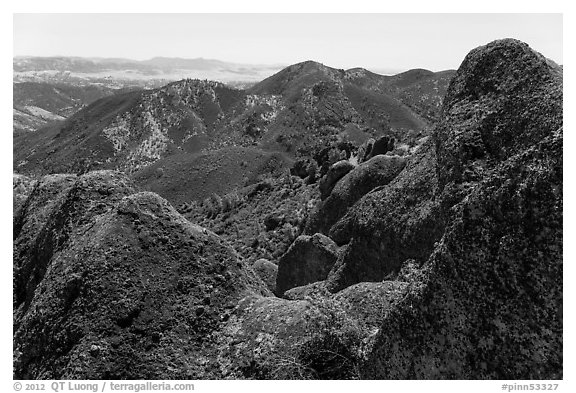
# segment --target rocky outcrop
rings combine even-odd
[[[295,287],[304,285],[325,279],[335,262],[338,256],[338,247],[331,239],[321,234],[317,233],[312,236],[302,235],[297,238],[286,252],[278,261],[278,270],[276,294],[280,296],[287,290]]]
[[[345,215],[349,208],[353,205],[363,196],[371,191],[375,188],[386,184],[393,180],[402,170],[406,163],[404,158],[397,156],[389,156],[379,155],[358,166],[338,181],[329,196],[323,201],[319,203],[306,224],[305,233],[312,233],[319,232],[327,234],[332,226],[342,217]]]
[[[372,138],[370,138],[367,140],[359,147],[358,152],[358,157],[357,159],[359,164],[364,162],[371,158],[371,153],[375,140]]]
[[[220,348],[219,363],[225,378],[293,379],[357,379],[361,376],[360,362],[366,351],[365,343],[373,338],[385,316],[402,299],[408,285],[403,282],[385,282],[381,283],[365,283],[350,287],[336,295],[319,292],[301,299],[290,300],[254,296],[243,299],[219,339]]]
[[[373,232],[373,243],[351,236],[347,251],[350,256],[341,265],[350,264],[349,273],[358,267],[358,255],[367,255],[364,261],[380,256],[381,265],[390,265],[391,255],[382,250],[404,249],[410,236],[409,227],[428,233],[428,238],[437,239],[437,244],[424,246],[414,260],[423,266],[404,299],[384,319],[370,353],[362,367],[364,378],[437,379],[443,378],[474,379],[562,379],[562,82],[561,69],[522,43],[514,40],[502,40],[474,50],[466,57],[449,88],[440,122],[435,131],[438,182],[430,200],[421,198],[415,210],[420,214],[403,215],[408,223],[395,229],[383,221],[405,211],[403,201],[396,206],[384,203],[389,212],[379,218],[384,222],[362,218],[360,208],[374,207],[366,200],[354,208],[354,219],[351,214],[335,231],[335,237],[350,235],[350,228],[360,229],[358,233]],[[380,192],[383,200],[396,192],[391,184]],[[424,206],[435,223],[442,223],[437,227],[427,227]]]
[[[496,174],[481,182],[468,197],[456,206],[457,213],[424,269],[424,277],[417,288],[412,288],[405,300],[384,320],[375,343],[376,350],[366,360],[364,378],[432,379],[447,378],[470,379],[562,379],[562,301],[563,297],[562,274],[562,136],[554,131],[549,137],[505,163]]]
[[[382,155],[394,150],[395,142],[395,138],[388,136],[382,136],[374,142],[373,146],[370,150],[369,157],[374,157],[378,155]]]
[[[309,379],[315,377],[314,372],[305,358],[307,351],[306,347],[311,347],[321,341],[324,333],[331,322],[325,311],[306,300],[292,301],[275,298],[251,297],[243,299],[218,340],[220,351],[218,359],[224,378],[273,379]]]
[[[329,169],[325,176],[320,180],[319,185],[320,192],[322,201],[329,196],[337,182],[344,176],[356,167],[353,164],[347,160],[342,160],[333,164]]]
[[[348,315],[361,326],[362,331],[367,335],[375,334],[379,328],[385,317],[387,312],[392,309],[394,305],[400,301],[406,293],[408,288],[408,283],[397,281],[384,281],[382,282],[366,282],[353,285],[341,291],[334,295],[333,300],[338,304],[342,311]]]
[[[217,377],[214,348],[209,337],[221,328],[240,299],[249,294],[271,295],[263,284],[230,247],[214,234],[185,220],[165,200],[150,192],[136,192],[124,175],[103,171],[80,176],[49,176],[41,180],[24,205],[15,227],[14,376],[20,379],[188,379]]]
[[[339,260],[330,275],[330,287],[336,291],[353,284],[365,281],[381,281],[386,277],[395,273],[406,259],[414,259],[421,263],[426,261],[443,232],[444,222],[441,214],[442,204],[433,198],[437,182],[435,151],[434,145],[430,140],[409,158],[403,171],[388,184],[374,190],[363,197],[350,208],[330,229],[329,236],[339,244],[347,244],[346,251],[341,254]],[[387,159],[387,156],[377,156],[371,160]]]

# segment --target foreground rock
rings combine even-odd
[[[267,297],[250,297],[243,299],[219,339],[220,347],[219,362],[224,378],[293,379],[357,379],[361,376],[360,363],[365,354],[365,343],[373,337],[385,316],[402,299],[408,284],[399,282],[366,283],[351,287],[334,296],[326,293],[297,300],[289,300]]]
[[[364,378],[434,379],[445,378],[472,379],[561,379],[563,363],[562,301],[563,297],[562,264],[562,135],[552,135],[528,151],[510,160],[497,175],[481,183],[469,197],[457,206],[457,214],[426,266],[424,279],[386,319],[375,341],[375,350],[364,363]]]
[[[435,136],[438,162],[438,188],[434,196],[436,207],[420,201],[420,206],[429,205],[433,221],[426,220],[421,207],[419,216],[405,216],[415,232],[428,230],[430,238],[442,233],[437,245],[423,249],[420,258],[429,250],[418,285],[413,285],[404,299],[384,320],[374,344],[374,350],[362,364],[363,378],[437,379],[442,378],[473,379],[562,379],[562,236],[562,77],[560,68],[518,41],[504,39],[476,49],[466,57],[449,88]],[[381,264],[389,264],[390,254],[381,252],[385,249],[400,249],[411,232],[406,231],[407,225],[395,228],[358,216],[346,224],[377,234],[371,246],[359,246],[353,237],[348,249],[350,257],[344,264],[357,265],[357,255],[380,255]],[[389,220],[404,209],[401,202],[396,210],[389,204],[379,204],[386,209],[380,219]],[[426,222],[444,222],[444,230],[436,230]],[[380,192],[383,198],[395,191],[387,188]],[[375,206],[363,200],[362,208]],[[347,233],[343,224],[339,234]]]
[[[214,363],[216,347],[211,336],[220,329],[240,299],[251,293],[270,294],[259,279],[218,236],[185,220],[163,199],[152,193],[137,193],[122,175],[112,172],[94,172],[77,178],[73,176],[43,178],[32,193],[17,221],[14,260],[15,275],[14,376],[19,379],[174,379],[218,378],[218,368]]]

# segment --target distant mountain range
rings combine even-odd
[[[117,58],[48,57],[15,57],[13,61],[14,81],[54,82],[98,80],[113,87],[124,81],[140,81],[148,87],[158,87],[168,82],[188,78],[206,79],[224,82],[257,82],[280,70],[283,65],[261,65],[232,63],[218,60],[198,58],[192,59],[157,57],[147,60],[141,61]]]

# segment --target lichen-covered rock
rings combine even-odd
[[[366,282],[353,285],[335,294],[333,298],[340,306],[343,311],[363,327],[361,329],[369,334],[373,334],[378,330],[388,311],[392,309],[395,304],[400,301],[407,292],[408,284],[404,282],[396,281],[386,281],[382,282]]]
[[[81,177],[70,175],[49,175],[40,180],[14,220],[14,300],[16,313],[25,312],[33,296],[37,285],[42,279],[52,257],[65,247],[78,227],[89,224],[92,216],[105,213],[121,198],[135,191],[131,182],[119,173],[107,171],[96,171]]]
[[[276,289],[276,280],[278,272],[278,266],[270,261],[266,259],[258,259],[253,263],[252,268],[254,271],[262,280],[266,285],[267,288],[273,293]]]
[[[560,67],[532,49],[526,44],[515,40],[500,40],[472,50],[464,60],[449,86],[442,110],[442,119],[435,131],[437,147],[439,183],[441,187],[451,182],[463,183],[480,180],[498,163],[529,147],[562,125],[562,71]]]
[[[320,180],[319,185],[320,192],[322,200],[326,199],[330,194],[338,181],[349,172],[355,168],[353,164],[347,160],[342,160],[333,164],[329,169],[325,176]]]
[[[338,181],[329,196],[323,201],[319,203],[306,225],[305,233],[314,233],[318,232],[327,234],[332,226],[342,217],[345,215],[349,208],[363,196],[375,188],[386,184],[393,180],[402,170],[407,162],[404,158],[397,156],[388,156],[378,155],[355,168]]]
[[[364,283],[349,288],[336,295],[320,291],[301,299],[293,300],[252,296],[242,300],[230,319],[219,340],[220,348],[219,363],[226,378],[293,379],[356,379],[360,377],[359,364],[366,351],[366,344],[371,341],[388,312],[402,299],[408,284],[400,282]]]
[[[136,193],[127,179],[119,173],[103,171],[79,176],[49,176],[39,182],[23,208],[15,229],[14,376],[20,379],[176,379],[218,378],[218,368],[214,363],[216,347],[211,338],[222,326],[240,299],[251,294],[272,295],[254,273],[227,244],[214,234],[185,220],[162,198],[150,192]]]
[[[516,40],[501,40],[476,49],[466,57],[449,88],[441,118],[434,135],[438,160],[438,186],[433,196],[437,206],[434,222],[443,222],[444,229],[429,232],[435,237],[441,233],[438,243],[430,248],[430,256],[423,264],[407,295],[386,317],[362,368],[364,378],[436,379],[445,378],[470,379],[562,379],[562,205],[562,77],[560,68]],[[377,241],[404,237],[407,233],[377,224],[371,228]],[[345,228],[366,228],[366,221],[360,222],[358,215],[340,228],[339,235],[350,234]],[[354,246],[353,236],[347,250],[368,253]],[[388,244],[392,247],[398,245],[397,241]],[[424,226],[420,218],[417,227]],[[379,248],[372,246],[373,254]]]
[[[305,300],[297,301],[291,301],[275,298],[265,298],[252,296],[242,300],[219,338],[220,352],[218,359],[224,378],[301,379],[310,379],[308,368],[300,361],[300,350],[311,340],[314,335],[321,334],[328,322],[327,316],[310,302]]]
[[[464,200],[456,206],[457,213],[442,240],[426,264],[420,284],[412,289],[405,300],[391,312],[380,328],[374,347],[363,368],[365,378],[433,379],[446,378],[469,379],[562,379],[562,301],[563,297],[562,262],[562,135],[553,135],[504,164],[497,173],[484,181]]]
[[[280,296],[287,290],[295,287],[304,285],[325,279],[335,262],[338,256],[338,247],[331,239],[318,233],[311,236],[306,235],[302,235],[297,238],[290,247],[285,254],[281,256],[278,262],[278,270],[276,294]]]

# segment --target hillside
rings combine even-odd
[[[215,82],[185,80],[168,85],[161,89],[130,92],[101,99],[67,119],[63,124],[52,126],[14,141],[15,167],[20,172],[31,173],[80,172],[97,168],[113,168],[133,172],[165,156],[180,152],[196,152],[201,150],[219,117],[242,96],[242,92]]]
[[[78,86],[71,84],[54,84],[31,82],[13,83],[14,132],[36,131],[51,122],[63,120],[87,105],[101,98],[117,93],[117,90],[98,85]]]
[[[144,189],[160,194],[176,207],[194,201],[200,202],[213,195],[223,195],[270,177],[276,177],[286,173],[292,165],[292,160],[280,153],[268,153],[256,148],[229,147],[221,149],[202,153],[184,153],[167,157],[133,174],[134,181]]]

